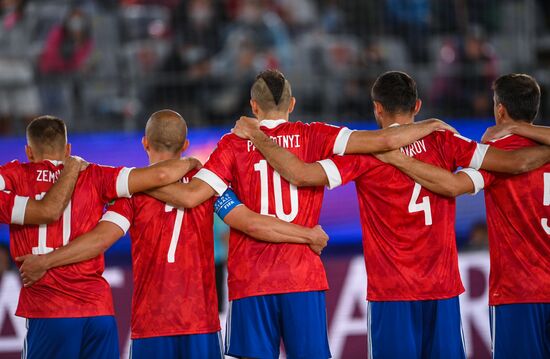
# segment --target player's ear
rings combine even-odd
[[[291,97],[289,106],[288,111],[288,113],[292,113],[295,107],[296,101],[295,97]]]
[[[496,105],[496,113],[495,113],[497,122],[498,121],[502,121],[507,115],[507,111],[505,107],[500,103]]]
[[[67,143],[65,147],[65,157],[69,157],[71,155],[72,147],[70,143]]]
[[[149,146],[147,138],[144,135],[142,138],[142,144],[144,149],[148,154],[149,150]]]
[[[256,101],[252,99],[250,100],[250,104],[252,111],[252,112],[254,115],[254,116],[258,117],[258,105]]]
[[[419,99],[417,99],[415,105],[413,115],[416,116],[420,110],[422,106],[422,101]]]
[[[27,157],[29,161],[29,162],[33,162],[34,158],[33,151],[32,153],[32,149],[29,145],[25,145],[25,152]]]
[[[375,115],[375,116],[380,117],[383,113],[383,107],[381,103],[377,101],[373,101],[373,108]]]
[[[188,139],[186,139],[182,147],[181,153],[185,152],[188,148],[190,143]]]

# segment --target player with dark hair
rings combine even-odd
[[[269,242],[288,242],[308,244],[317,251],[323,248],[328,238],[320,227],[308,228],[285,222],[273,217],[260,215],[241,205],[230,189],[214,203],[213,198],[192,209],[176,209],[145,194],[138,194],[129,199],[119,199],[111,206],[94,229],[71,242],[66,246],[44,256],[29,256],[18,259],[24,261],[21,268],[24,283],[27,287],[43,276],[47,269],[91,259],[101,254],[129,230],[132,242],[132,253],[134,280],[134,288],[132,304],[132,358],[154,358],[218,359],[223,355],[219,333],[220,328],[214,276],[213,243],[213,207],[227,224],[258,240]],[[147,122],[143,145],[151,163],[169,159],[178,159],[188,146],[186,122],[177,112],[163,109],[153,114]],[[191,171],[182,178],[183,183],[188,182],[196,171]]]
[[[36,285],[21,290],[16,315],[28,318],[28,331],[23,350],[23,358],[119,358],[117,333],[110,287],[102,275],[104,267],[103,256],[98,256],[88,261],[65,267],[53,269]],[[78,177],[74,191],[60,219],[47,225],[36,226],[13,224],[10,228],[11,256],[15,258],[30,254],[46,254],[69,243],[73,239],[93,228],[101,217],[106,204],[118,197],[129,197],[132,193],[139,192],[176,181],[197,165],[198,161],[190,159],[178,159],[158,163],[150,167],[134,169],[121,167],[116,168],[90,164]],[[26,152],[30,163],[12,162],[0,168],[0,181],[5,189],[27,197],[40,199],[53,185],[63,168],[63,160],[70,154],[71,148],[67,141],[67,132],[64,122],[51,116],[43,116],[32,121],[27,128],[27,141]]]
[[[455,200],[430,193],[404,174],[371,156],[335,156],[322,160],[302,158],[278,145],[255,119],[241,118],[233,132],[248,139],[281,176],[298,186],[326,186],[333,188],[355,180],[360,208],[363,237],[363,246],[368,278],[369,358],[465,358],[462,338],[458,295],[464,291],[459,272],[454,228]],[[497,150],[486,145],[482,145],[449,131],[436,131],[401,149],[406,154],[453,171],[460,167],[486,168],[517,173],[518,168],[527,170],[539,166],[548,159],[548,151],[532,148],[515,153]],[[375,118],[382,128],[398,129],[404,125],[411,125],[421,106],[414,80],[405,73],[393,71],[381,75],[375,82],[372,89]],[[394,344],[399,337],[399,345]]]
[[[396,153],[382,156],[384,160],[388,161],[430,190],[448,196],[453,197],[466,193],[476,193],[485,187],[485,195],[491,267],[489,283],[489,297],[493,357],[498,359],[509,358],[550,358],[550,341],[548,324],[550,320],[550,222],[550,164],[517,176],[483,171],[471,173],[469,178],[460,173],[455,174]],[[540,88],[532,77],[522,74],[509,74],[498,78],[494,84],[494,112],[497,125],[486,133],[485,139],[497,138],[490,142],[491,146],[509,151],[523,148],[536,149],[538,144],[550,145],[550,128],[531,125],[538,111],[540,99]],[[550,160],[550,147],[544,147],[544,151]]]
[[[230,305],[226,335],[226,354],[238,357],[278,358],[281,338],[288,357],[319,358],[330,358],[327,334],[325,295],[328,286],[322,260],[305,245],[289,243],[273,244],[256,241],[244,232],[231,230],[229,242],[228,269],[228,281]],[[251,142],[241,139],[233,134],[226,134],[221,140],[205,165],[188,184],[178,183],[150,192],[153,196],[176,207],[193,208],[215,194],[223,194],[230,185],[246,206],[264,215],[273,215],[282,220],[309,227],[317,226],[324,191],[322,187],[298,188],[281,179]],[[437,120],[377,131],[356,131],[320,123],[289,123],[289,114],[293,111],[296,101],[292,94],[290,84],[278,70],[268,70],[259,74],[251,89],[251,107],[263,130],[282,146],[288,149],[305,161],[317,161],[334,154],[374,152],[398,148],[439,129],[450,128]]]

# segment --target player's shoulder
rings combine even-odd
[[[2,168],[7,169],[18,168],[22,167],[23,163],[16,159],[13,160],[1,166]]]
[[[493,140],[488,142],[487,144],[501,149],[509,149],[511,150],[524,147],[532,146],[536,146],[537,144],[536,142],[530,139],[521,136],[510,134],[498,139]]]

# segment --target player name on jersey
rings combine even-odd
[[[39,182],[44,182],[55,183],[57,180],[60,174],[61,170],[59,169],[55,171],[45,170],[40,170],[40,169],[35,172],[37,172],[37,176],[36,181]]]
[[[300,134],[294,134],[292,135],[288,135],[270,136],[271,139],[281,147],[286,148],[300,148]],[[254,146],[252,141],[248,140],[247,143],[247,152],[255,151],[256,147]]]
[[[411,144],[401,148],[401,152],[410,157],[414,157],[414,156],[424,152],[427,152],[427,148],[423,138]]]

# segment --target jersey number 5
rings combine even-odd
[[[53,251],[55,249],[52,247],[47,247],[47,231],[48,227],[46,224],[38,225],[38,243],[37,247],[32,247],[32,254],[37,255],[41,255],[46,254]],[[67,206],[64,210],[61,224],[62,228],[62,232],[63,246],[68,244],[71,232],[71,201],[69,201]],[[46,193],[44,192],[35,196],[36,200],[40,200],[44,197]]]
[[[290,205],[291,209],[289,214],[285,213],[283,205],[281,181],[280,174],[274,170],[273,175],[273,181],[275,205],[275,211],[278,218],[287,222],[292,222],[296,217],[298,213],[298,188],[290,183]],[[263,215],[272,215],[269,212],[269,196],[268,189],[269,191],[268,176],[268,166],[266,160],[260,160],[258,163],[254,164],[254,170],[260,172],[261,200],[261,209],[260,213]]]
[[[430,200],[428,196],[422,197],[422,200],[419,204],[418,201],[421,189],[421,185],[416,182],[413,191],[412,196],[409,203],[408,208],[409,213],[424,212],[425,222],[426,226],[432,225],[432,216],[431,211]]]
[[[546,206],[550,206],[550,173],[544,173],[544,186],[543,205]],[[541,224],[543,228],[548,235],[550,235],[550,228],[548,218],[542,218],[541,220]]]
[[[175,263],[175,254],[181,231],[183,221],[184,213],[184,209],[177,209],[177,211],[174,226],[168,251],[167,258],[168,263]],[[166,204],[165,208],[165,212],[172,212],[175,208]]]

